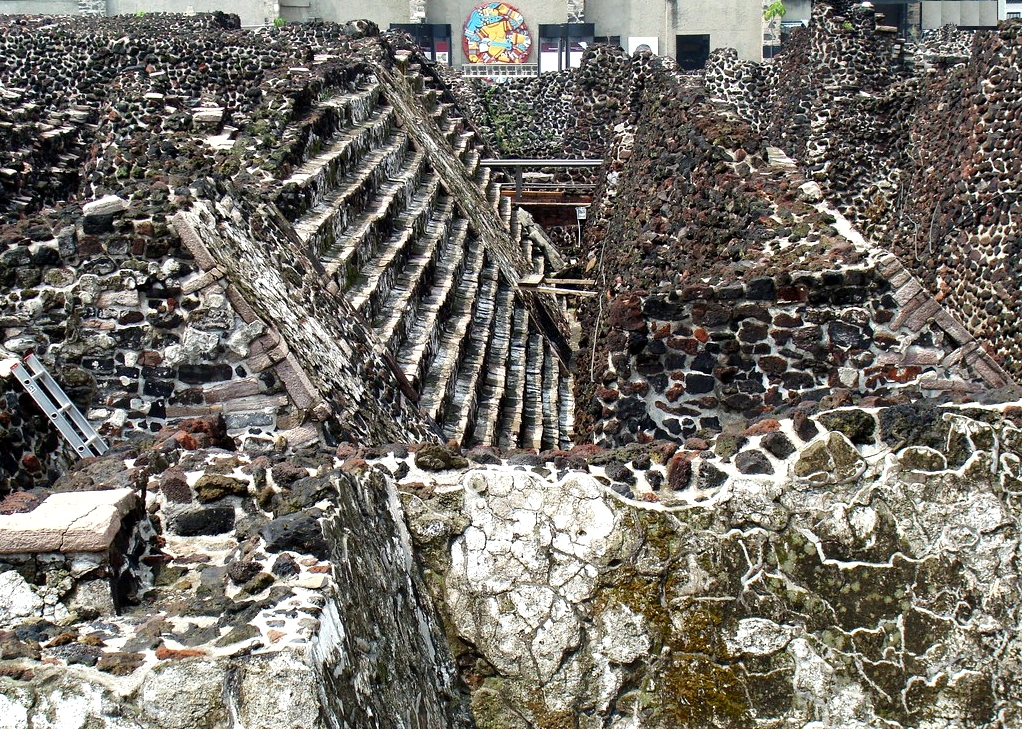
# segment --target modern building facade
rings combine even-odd
[[[265,25],[279,17],[289,21],[322,20],[345,21],[362,17],[376,22],[381,28],[419,26],[412,29],[425,47],[455,66],[469,65],[472,53],[465,37],[466,25],[479,5],[494,6],[493,11],[508,16],[487,27],[477,22],[475,28],[486,34],[499,33],[496,43],[513,43],[518,47],[513,56],[527,65],[541,65],[544,71],[577,60],[585,44],[601,40],[614,40],[630,51],[643,46],[658,54],[675,57],[685,67],[699,67],[713,48],[734,47],[744,59],[759,60],[762,55],[763,10],[756,0],[539,0],[514,0],[510,3],[483,3],[479,0],[0,0],[0,13],[133,14],[139,12],[204,12],[216,10],[239,14],[244,25]]]
[[[786,13],[783,22],[764,28],[763,10],[770,0],[514,0],[510,3],[475,0],[0,0],[0,14],[82,14],[113,15],[146,12],[206,12],[216,10],[238,14],[246,26],[268,25],[278,18],[293,22],[316,19],[342,21],[366,17],[384,29],[398,27],[409,31],[435,60],[461,67],[513,62],[526,73],[559,69],[577,63],[587,44],[600,41],[616,42],[630,52],[643,48],[676,59],[683,68],[700,68],[712,49],[734,47],[743,59],[758,60],[777,51],[782,25],[788,29],[809,20],[813,0],[785,0]],[[1022,0],[878,0],[874,5],[887,23],[909,36],[950,23],[966,29],[994,28],[1000,19],[1022,16]]]

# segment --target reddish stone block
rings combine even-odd
[[[635,294],[626,294],[615,298],[611,303],[608,320],[610,327],[628,331],[646,331],[647,325],[642,312],[642,298]]]
[[[788,286],[781,286],[777,288],[777,301],[781,303],[803,303],[807,301],[808,295],[808,291],[806,287],[802,285],[790,285]]]
[[[178,660],[186,658],[200,657],[208,655],[206,651],[194,648],[175,650],[162,645],[155,650],[155,657],[159,660]]]
[[[778,420],[768,418],[755,423],[744,431],[743,435],[747,437],[762,435],[780,430],[781,425]]]
[[[30,473],[39,473],[42,469],[42,465],[37,456],[31,453],[28,453],[23,456],[21,460],[21,466]]]
[[[692,469],[690,460],[685,453],[679,453],[672,457],[667,470],[668,487],[672,490],[677,491],[682,491],[688,489],[691,479]]]

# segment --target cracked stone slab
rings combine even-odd
[[[0,516],[0,554],[59,552],[97,552],[106,550],[120,529],[122,518],[137,506],[138,500],[133,490],[127,488],[102,491],[52,494],[32,512]]]

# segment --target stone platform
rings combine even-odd
[[[109,549],[122,524],[122,519],[138,505],[138,499],[133,490],[125,488],[106,491],[52,494],[32,511],[0,516],[0,555],[45,553],[50,552],[102,552]]]

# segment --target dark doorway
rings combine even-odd
[[[683,70],[697,70],[705,68],[710,52],[710,35],[676,35],[678,66]]]
[[[877,3],[873,5],[877,15],[877,24],[886,26],[898,28],[898,33],[905,36],[909,32],[908,21],[908,14],[906,4],[899,4]]]
[[[407,24],[390,23],[390,30],[401,30],[412,36],[422,53],[430,60],[452,66],[453,61],[451,50],[451,24],[427,24],[423,23]]]

